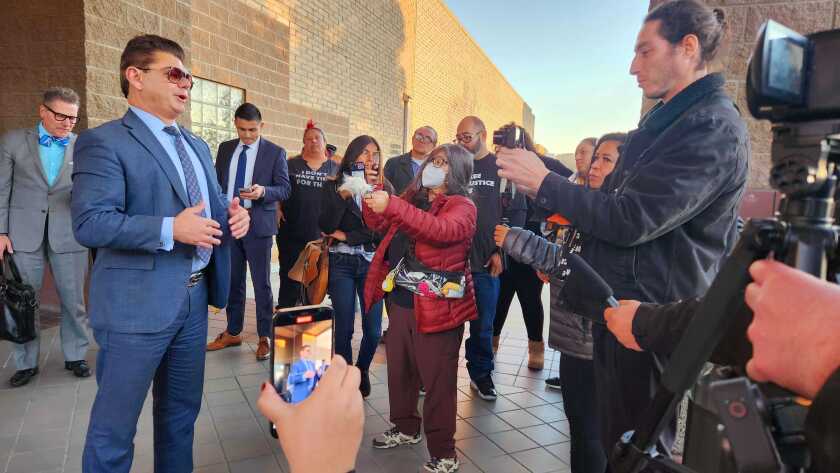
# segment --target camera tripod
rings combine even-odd
[[[809,462],[803,428],[807,408],[791,393],[771,384],[757,386],[739,374],[752,354],[745,335],[753,315],[744,302],[744,290],[751,280],[748,270],[751,263],[769,256],[790,266],[834,283],[839,269],[838,240],[840,236],[835,207],[840,173],[840,123],[835,121],[776,125],[773,129],[773,166],[770,185],[784,194],[776,219],[749,220],[732,253],[726,260],[698,308],[662,375],[661,384],[645,413],[643,422],[636,430],[625,433],[615,446],[610,461],[613,473],[638,473],[644,470],[686,473],[703,472],[799,472],[808,468]],[[690,425],[685,444],[703,447],[718,455],[697,455],[698,466],[687,450],[685,466],[655,451],[659,435],[672,419],[677,405],[685,392],[695,385],[706,363],[719,346],[728,348],[735,366],[715,370],[713,379],[703,386],[703,401],[715,414],[712,422],[706,422],[699,442],[689,437],[699,432]],[[689,424],[703,416],[689,416]]]

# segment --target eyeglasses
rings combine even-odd
[[[434,166],[438,168],[441,168],[448,165],[448,161],[446,158],[442,157],[435,157],[430,159],[430,163]]]
[[[145,71],[157,70],[165,73],[169,82],[180,86],[183,80],[189,80],[189,89],[193,89],[194,83],[193,76],[189,72],[174,66],[165,67],[157,69],[136,67],[137,69]]]
[[[418,133],[416,134],[415,134],[413,138],[418,141],[428,143],[434,143],[435,141],[432,137],[424,135]]]
[[[45,104],[42,104],[45,108],[53,114],[55,120],[60,122],[64,122],[65,120],[69,120],[71,124],[75,124],[79,121],[79,117],[66,115],[55,111]]]
[[[464,132],[466,133],[456,134],[455,138],[455,142],[460,143],[469,144],[481,134],[479,133],[474,133]]]

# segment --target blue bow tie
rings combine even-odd
[[[55,137],[48,135],[44,135],[39,137],[39,144],[46,147],[50,147],[53,142],[62,147],[65,147],[69,145],[70,139],[67,137],[61,138]]]

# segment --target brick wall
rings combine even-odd
[[[533,134],[534,116],[530,109],[468,33],[464,29],[451,11],[439,0],[417,0],[415,60],[415,72],[411,119],[413,128],[428,123],[436,128],[443,142],[453,139],[459,121],[466,115],[475,115],[481,117],[489,131],[511,121],[523,124]]]
[[[187,52],[186,65],[199,77],[244,89],[248,100],[261,108],[266,124],[265,135],[294,154],[300,150],[303,127],[309,118],[315,119],[341,154],[350,139],[362,133],[376,136],[386,157],[401,152],[404,145],[404,112],[407,116],[409,133],[419,125],[430,124],[439,130],[442,140],[450,140],[458,121],[467,114],[480,115],[491,129],[514,120],[533,130],[534,117],[531,111],[440,0],[122,0],[34,0],[30,2],[15,2],[10,11],[11,24],[0,32],[0,66],[4,67],[0,87],[0,130],[32,121],[38,93],[54,78],[62,78],[61,83],[78,89],[83,98],[81,130],[120,117],[128,107],[119,87],[119,57],[126,42],[136,34],[155,33],[177,40]],[[179,122],[190,125],[188,113]],[[62,16],[49,16],[50,11],[60,11]],[[406,110],[403,97],[411,97]],[[39,38],[51,38],[45,44]],[[56,59],[51,64],[44,57]]]
[[[307,120],[313,117],[325,131],[331,143],[346,143],[348,134],[348,120],[346,116],[315,109],[290,101],[290,46],[292,5],[274,1],[192,0],[192,44],[194,53],[191,66],[197,76],[244,89],[246,93],[246,100],[260,107],[266,125],[263,131],[266,137],[287,149],[290,156],[298,153],[301,147],[302,132]]]
[[[754,189],[769,189],[768,179],[770,168],[770,147],[771,139],[769,122],[754,120],[749,114],[746,102],[746,90],[745,79],[748,60],[753,49],[759,27],[768,19],[772,19],[804,34],[827,29],[840,28],[840,1],[834,0],[814,1],[810,0],[705,0],[708,5],[722,8],[725,12],[728,25],[728,32],[724,47],[717,61],[716,68],[723,71],[727,78],[727,90],[740,107],[748,124],[752,141],[752,153],[748,186]],[[651,7],[661,4],[663,0],[652,0]]]
[[[86,125],[84,114],[86,104],[84,62],[84,33],[82,0],[29,0],[3,5],[3,25],[0,29],[0,134],[11,129],[33,126],[39,120],[37,111],[44,89],[53,86],[65,86],[77,90],[82,100],[82,118],[76,129],[83,129]]]
[[[406,42],[405,25],[400,3],[394,0],[309,0],[297,2],[291,10],[290,95],[291,102],[330,113],[346,116],[349,120],[349,139],[365,133],[376,137],[386,156],[393,149],[401,149],[402,143],[403,105],[402,96],[406,88],[406,72],[400,64],[401,51]],[[343,153],[347,143],[329,139],[339,146],[339,153]]]
[[[85,50],[88,106],[86,111],[89,126],[93,127],[122,116],[127,109],[127,103],[121,92],[119,82],[119,65],[121,53],[126,43],[134,36],[146,33],[162,35],[177,41],[185,50],[189,65],[191,49],[190,20],[191,0],[84,0]],[[186,114],[178,122],[188,125],[190,115]]]

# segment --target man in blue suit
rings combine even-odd
[[[312,393],[322,373],[317,370],[315,364],[311,359],[311,347],[305,344],[300,350],[300,359],[293,364],[288,379],[288,383],[291,394],[291,403],[295,404],[304,400]]]
[[[136,424],[149,388],[153,382],[155,472],[191,472],[194,425],[202,399],[208,303],[222,308],[227,302],[230,279],[230,238],[240,238],[248,231],[249,215],[236,198],[229,204],[215,178],[209,148],[205,142],[177,125],[176,119],[185,111],[193,81],[183,64],[184,51],[177,43],[153,34],[130,39],[120,59],[121,86],[131,108],[124,117],[82,133],[76,142],[71,209],[75,238],[84,246],[98,249],[90,283],[89,314],[95,338],[100,348],[96,365],[98,389],[92,410],[83,456],[83,472],[128,473],[131,467]]]
[[[227,327],[216,339],[207,345],[208,352],[241,345],[246,294],[246,263],[250,270],[256,302],[257,329],[259,340],[256,355],[257,360],[269,359],[270,351],[270,340],[273,309],[273,297],[270,280],[270,266],[273,237],[277,232],[277,203],[289,197],[290,189],[285,150],[260,135],[263,124],[259,109],[251,103],[243,103],[235,112],[233,121],[240,139],[227,141],[220,144],[215,165],[219,184],[230,200],[237,196],[243,199],[243,206],[249,210],[251,218],[249,233],[240,240],[233,242],[231,249],[231,285],[227,315]]]

